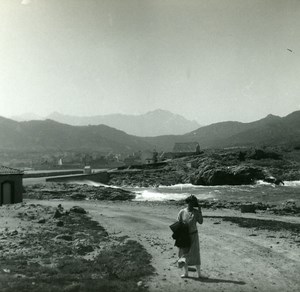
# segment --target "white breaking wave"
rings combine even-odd
[[[262,180],[258,180],[256,183],[256,185],[263,185],[274,186],[274,184],[272,183],[267,182]]]
[[[188,183],[184,184],[177,184],[169,186],[161,185],[157,188],[162,189],[174,189],[178,190],[187,189],[193,189],[210,188],[217,188],[215,187],[221,188],[225,188],[229,186],[227,185],[217,185],[213,186],[205,185],[195,185]]]
[[[137,192],[136,195],[135,201],[158,201],[175,200],[179,200],[184,199],[189,195],[186,193],[164,193],[154,192],[147,190],[145,190],[141,192]]]
[[[204,187],[202,186],[198,186],[190,184],[174,184],[176,185],[166,186],[160,185],[159,188],[177,189],[195,188],[200,187]]]
[[[300,187],[300,180],[298,181],[284,181],[284,186],[293,187]]]
[[[182,200],[186,198],[191,194],[195,195],[199,200],[212,199],[219,199],[228,194],[243,194],[260,191],[261,187],[265,190],[269,190],[273,193],[274,191],[285,190],[293,190],[290,188],[296,189],[300,187],[300,181],[284,181],[284,186],[277,186],[273,184],[262,181],[258,181],[255,185],[233,186],[195,186],[191,184],[179,184],[171,186],[162,186],[154,188],[128,187],[120,187],[108,185],[88,180],[80,181],[73,180],[73,181],[68,182],[73,184],[86,185],[97,187],[121,188],[127,190],[131,191],[136,195],[134,201],[161,201],[176,200],[174,201]]]
[[[284,181],[284,185],[279,185],[282,187],[300,187],[300,181]],[[258,180],[256,183],[256,185],[263,185],[275,187],[279,187],[273,183],[266,182],[262,180]]]
[[[159,201],[178,200],[182,200],[186,198],[191,194],[189,193],[164,193],[146,190],[140,192],[136,192],[136,196],[135,201]],[[214,198],[214,196],[211,192],[207,194],[200,194],[194,195],[199,199],[205,199]]]

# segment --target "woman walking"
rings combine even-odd
[[[188,228],[190,240],[190,248],[179,248],[179,259],[178,261],[179,267],[183,267],[184,272],[180,277],[188,277],[188,266],[196,266],[199,278],[202,277],[200,267],[201,263],[200,254],[199,240],[197,227],[197,223],[202,224],[203,222],[203,218],[200,206],[198,204],[198,199],[192,195],[185,199],[186,204],[187,202],[187,207],[183,209],[179,212],[177,220],[182,223],[187,224]]]

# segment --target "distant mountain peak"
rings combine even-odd
[[[282,118],[278,116],[271,114],[270,114],[265,117],[256,121],[248,123],[249,124],[268,124],[280,121]]]
[[[281,119],[281,117],[271,114],[268,114],[266,117],[266,119],[279,119],[277,118]]]
[[[183,134],[199,128],[201,126],[195,121],[191,121],[182,116],[163,109],[157,109],[140,115],[111,114],[92,116],[88,117],[88,116],[83,117],[66,115],[55,112],[49,115],[47,118],[66,124],[78,126],[103,124],[120,130],[132,135],[141,136],[157,136],[171,134]]]
[[[150,114],[154,114],[152,113],[159,114],[170,114],[175,115],[175,114],[167,110],[161,109],[154,109],[156,110],[152,110],[145,113],[145,115]]]

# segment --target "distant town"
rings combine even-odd
[[[110,168],[157,163],[170,159],[193,155],[200,153],[200,146],[198,142],[175,143],[172,152],[159,152],[154,149],[151,151],[136,151],[131,154],[124,154],[111,152],[106,154],[102,152],[92,151],[94,152],[65,151],[50,153],[38,153],[32,152],[25,156],[20,154],[7,152],[2,155],[1,159],[4,164],[11,167],[16,167],[25,171],[34,170],[75,169],[80,169],[89,166],[94,169]]]

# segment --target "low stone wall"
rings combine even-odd
[[[25,178],[29,178],[46,177],[70,175],[79,174],[83,174],[83,170],[66,170],[64,171],[60,171],[46,172],[40,171],[42,172],[32,173],[26,173],[22,176]]]
[[[48,178],[45,180],[48,182],[65,182],[80,181],[84,181],[88,180],[96,182],[101,183],[107,184],[109,181],[109,176],[107,172],[100,172],[96,173],[90,174],[74,175],[71,175],[59,176]]]

